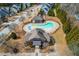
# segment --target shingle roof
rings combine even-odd
[[[42,42],[47,41],[49,42],[50,41],[50,37],[46,32],[41,29],[34,29],[36,30],[32,30],[29,34],[28,32],[25,36],[25,41],[29,41],[33,39],[34,38],[38,38],[36,39],[40,38]]]
[[[34,20],[43,20],[43,18],[39,16],[37,16],[32,19]]]

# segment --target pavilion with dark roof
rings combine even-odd
[[[53,39],[49,34],[44,31],[45,30],[39,29],[38,28],[31,31],[31,32],[26,34],[25,37],[25,45],[26,47],[29,46],[33,47],[38,46],[41,48],[44,48],[48,46],[56,44],[55,43],[54,37]]]
[[[40,16],[35,16],[32,20],[33,23],[43,23],[44,21],[44,19]]]

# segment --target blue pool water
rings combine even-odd
[[[55,26],[55,23],[51,22],[46,22],[48,23],[38,24],[30,24],[28,27],[29,31],[30,30],[33,28],[38,28],[47,29],[51,28]]]
[[[43,23],[30,23],[25,25],[23,29],[25,30],[23,31],[30,32],[30,31],[35,29],[38,28],[45,30],[47,33],[54,32],[58,27],[59,29],[59,24],[57,22],[51,21],[47,21]]]

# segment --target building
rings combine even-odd
[[[32,20],[33,23],[43,23],[44,21],[44,19],[40,16],[35,16]]]
[[[41,29],[34,29],[36,30],[32,30],[29,34],[28,32],[25,36],[25,45],[26,47],[29,46],[33,47],[38,46],[41,48],[44,48],[50,45],[53,45],[55,44],[55,40],[53,38],[52,39],[50,35],[43,30]],[[51,43],[52,43],[53,44],[51,44]]]
[[[53,8],[54,3],[44,3],[43,5],[42,3],[42,8],[41,8],[44,12],[46,15],[52,6]]]

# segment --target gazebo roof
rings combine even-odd
[[[35,20],[43,20],[43,18],[39,16],[36,16],[32,19]]]
[[[36,39],[40,38],[42,42],[43,41],[47,41],[50,42],[50,37],[46,32],[41,29],[36,29],[34,30],[33,30],[29,33],[25,35],[25,41],[29,41],[34,38],[38,38]]]

